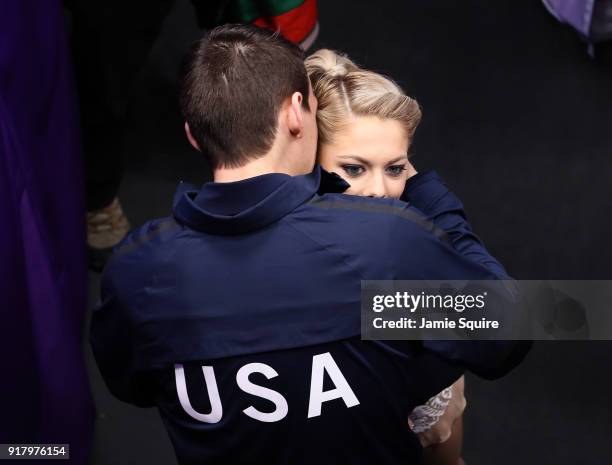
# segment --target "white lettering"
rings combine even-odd
[[[175,364],[175,375],[177,392],[181,405],[187,414],[199,421],[206,423],[217,423],[221,420],[223,412],[222,406],[216,381],[213,367],[209,366],[202,366],[206,386],[211,406],[211,412],[208,414],[203,414],[196,411],[191,405],[187,390],[183,365],[179,364]]]
[[[254,419],[264,422],[276,422],[285,418],[288,413],[288,405],[286,399],[278,392],[252,383],[248,377],[253,373],[262,373],[268,380],[279,375],[273,368],[268,365],[260,363],[251,363],[244,366],[237,372],[236,379],[237,383],[241,390],[249,394],[269,400],[275,405],[275,411],[268,413],[262,412],[251,406],[243,411],[246,415]]]
[[[349,408],[360,404],[358,400],[330,353],[328,352],[313,356],[309,405],[308,410],[308,418],[320,416],[322,403],[334,399],[343,398],[345,405]],[[328,391],[323,391],[324,372],[326,371],[336,387]]]

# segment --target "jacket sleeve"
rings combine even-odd
[[[490,255],[468,224],[460,201],[441,181],[435,172],[420,173],[410,180],[403,197],[411,203],[405,208],[411,211],[415,208],[426,216],[434,224],[436,231],[443,231],[447,237],[441,238],[442,234],[429,234],[418,239],[418,244],[405,244],[406,250],[401,255],[411,258],[398,259],[397,266],[405,276],[421,275],[421,279],[440,280],[444,279],[473,280],[492,280],[499,279],[510,280],[503,266]],[[481,377],[491,379],[501,377],[510,371],[522,361],[531,347],[531,341],[486,340],[478,341],[442,341],[428,340],[423,342],[424,347],[452,363],[473,372]],[[496,319],[510,323],[513,317],[499,309],[493,309]],[[517,297],[509,290],[500,298],[512,301]],[[400,233],[395,242],[406,242],[406,233]],[[400,275],[398,279],[415,279],[406,277]],[[505,308],[512,308],[511,304]]]
[[[467,220],[463,205],[456,195],[450,191],[435,171],[425,171],[417,174],[408,180],[402,199],[415,207],[419,210],[440,229],[446,232],[452,242],[455,249],[462,255],[477,263],[479,263],[488,269],[501,279],[510,279],[502,264],[489,254],[482,242],[474,233]]]
[[[111,263],[106,269],[102,277],[101,292],[100,299],[93,311],[90,330],[90,341],[94,356],[101,374],[109,390],[114,396],[123,401],[141,407],[149,407],[154,405],[150,375],[137,367],[135,347],[139,338],[134,333],[132,320],[130,316],[129,302],[123,294],[118,283],[129,279],[124,268],[120,266],[115,266]]]

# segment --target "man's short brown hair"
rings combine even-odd
[[[187,58],[181,92],[181,110],[193,136],[203,153],[208,156],[213,167],[235,168],[263,155],[270,150],[276,135],[278,114],[283,102],[295,92],[301,92],[303,96],[303,107],[308,110],[309,85],[302,50],[278,34],[268,30],[248,25],[223,25],[212,30],[194,45]]]

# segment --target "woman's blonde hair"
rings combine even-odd
[[[304,62],[311,82],[314,94],[318,100],[317,120],[320,143],[327,143],[333,140],[333,136],[342,129],[352,115],[361,116],[375,116],[385,119],[392,119],[400,122],[405,129],[410,141],[421,118],[421,111],[417,102],[405,94],[394,81],[380,74],[360,68],[347,57],[328,49],[321,49],[308,57]]]

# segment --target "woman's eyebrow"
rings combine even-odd
[[[387,165],[390,165],[396,163],[400,161],[407,161],[409,157],[407,154],[405,154],[400,156],[388,162]]]
[[[343,159],[351,159],[366,165],[370,165],[370,162],[366,159],[356,155],[341,155],[337,157]]]
[[[344,159],[351,159],[368,166],[372,163],[371,162],[365,158],[355,155],[341,155],[337,158]],[[386,163],[386,165],[390,165],[394,163],[396,163],[403,160],[408,160],[408,156],[407,154],[403,154]]]

